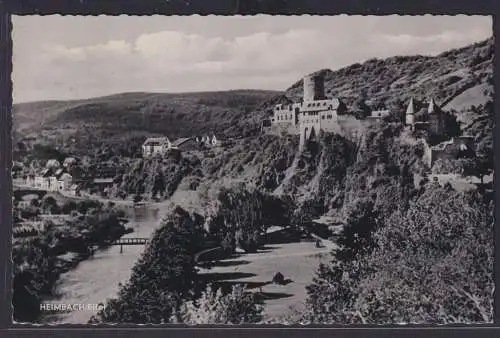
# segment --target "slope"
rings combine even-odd
[[[494,51],[493,38],[461,48],[448,51],[436,56],[399,56],[388,58],[384,60],[371,59],[361,64],[357,63],[335,71],[325,69],[314,72],[323,74],[325,79],[325,90],[327,97],[341,97],[349,107],[357,100],[362,99],[373,108],[384,107],[400,109],[405,105],[412,95],[419,98],[434,97],[436,101],[447,109],[457,110],[458,119],[474,105],[484,104],[489,96],[493,91],[493,57]],[[302,95],[303,81],[299,80],[285,91],[285,97],[298,103]]]

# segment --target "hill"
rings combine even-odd
[[[302,79],[283,92],[243,90],[170,94],[162,93],[126,93],[84,100],[66,101],[48,101],[16,104],[13,108],[13,115],[16,140],[27,136],[40,142],[56,144],[73,152],[81,152],[107,141],[122,143],[127,141],[123,134],[132,134],[141,141],[147,136],[163,134],[173,138],[213,131],[230,138],[255,135],[261,118],[270,114],[274,105],[281,102],[299,101],[302,95]],[[403,110],[410,96],[422,98],[431,96],[447,110],[454,111],[465,128],[478,118],[472,108],[486,104],[493,91],[493,38],[465,47],[448,51],[436,56],[397,56],[383,60],[373,59],[334,71],[326,69],[317,71],[324,74],[326,96],[339,97],[350,107],[356,101],[363,100],[373,108],[386,107]]]
[[[261,103],[279,94],[280,92],[251,90],[235,90],[223,92],[205,92],[172,94],[156,93],[126,93],[84,100],[66,101],[48,101],[16,104],[13,108],[14,129],[24,136],[34,138],[42,142],[54,143],[66,148],[70,145],[75,150],[82,150],[92,145],[87,142],[92,139],[99,143],[110,138],[128,133],[145,136],[156,134],[165,134],[172,138],[192,135],[211,131],[236,135],[245,131],[245,124],[252,119],[251,112],[256,111]],[[77,144],[83,140],[82,144]]]
[[[468,125],[471,121],[469,110],[473,105],[477,106],[486,103],[493,90],[493,57],[494,51],[493,38],[461,48],[448,51],[435,56],[398,56],[385,59],[371,59],[361,64],[359,63],[334,71],[327,69],[316,71],[325,77],[325,92],[327,97],[340,97],[349,107],[357,100],[365,100],[367,104],[373,108],[381,106],[400,108],[406,104],[411,96],[419,98],[432,97],[447,110],[455,110],[458,118]],[[299,80],[285,91],[284,98],[297,102],[302,98],[303,87],[303,81]]]

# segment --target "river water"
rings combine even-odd
[[[123,246],[123,253],[120,253],[120,246],[112,246],[106,249],[96,251],[93,257],[79,263],[76,268],[61,275],[56,288],[56,292],[59,296],[53,303],[74,304],[85,304],[86,310],[59,314],[55,318],[51,318],[50,322],[56,324],[70,323],[75,324],[85,324],[97,311],[88,309],[87,304],[94,304],[105,303],[107,299],[116,297],[120,283],[124,284],[129,280],[133,266],[144,250],[146,246],[138,245]],[[158,226],[163,215],[161,210],[142,207],[129,210],[130,218],[129,223],[125,226],[133,228],[135,231],[122,237],[151,237]]]

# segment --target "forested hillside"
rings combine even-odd
[[[467,118],[471,107],[486,103],[493,90],[493,59],[494,51],[493,38],[463,48],[451,50],[435,56],[398,56],[385,59],[373,59],[334,71],[326,69],[317,71],[323,73],[325,80],[325,92],[328,97],[341,97],[349,106],[358,101],[365,101],[374,108],[385,106],[389,108],[399,108],[407,103],[410,97],[423,98],[432,97],[447,110],[455,110],[458,114],[459,120],[463,118],[464,122],[469,123],[471,119]],[[298,101],[302,95],[302,79],[285,91],[285,97],[294,101]]]

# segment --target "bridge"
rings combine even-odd
[[[123,253],[123,245],[145,245],[149,243],[151,239],[147,238],[134,238],[131,237],[127,238],[121,238],[111,243],[113,244],[110,245],[120,245],[120,253]]]

